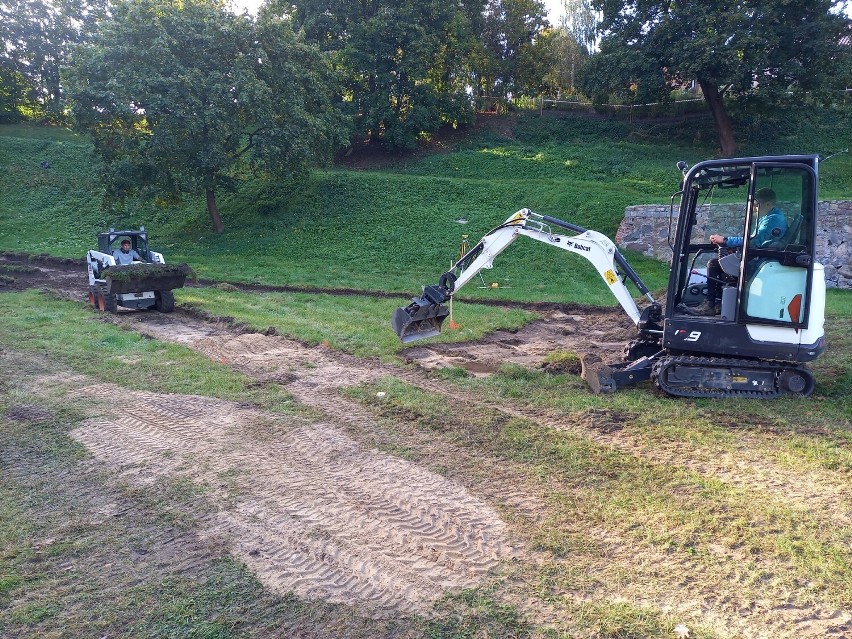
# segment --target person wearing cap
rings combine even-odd
[[[121,241],[120,248],[113,251],[113,257],[115,260],[117,265],[128,265],[135,261],[142,261],[141,257],[135,249],[131,249],[131,243],[129,239],[125,239]]]
[[[766,247],[781,239],[787,231],[787,220],[783,212],[775,206],[777,197],[774,191],[768,188],[762,188],[755,193],[755,205],[757,209],[758,224],[756,232],[749,244],[754,247]],[[707,291],[706,298],[701,305],[687,310],[688,314],[706,316],[718,315],[721,311],[721,304],[720,300],[724,274],[720,265],[718,256],[708,261],[707,274]],[[712,234],[709,239],[711,243],[720,248],[738,248],[743,246],[744,238],[740,236],[724,236],[717,234]]]

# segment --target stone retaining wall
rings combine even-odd
[[[824,265],[827,286],[852,289],[852,201],[821,201],[818,208],[816,244],[816,259]],[[664,261],[670,261],[672,253],[667,241],[669,230],[669,205],[638,205],[628,207],[615,239],[619,247],[637,251]],[[737,235],[741,232],[735,227],[743,218],[742,205],[722,204],[718,205],[703,205],[698,208],[698,226],[704,228],[706,238],[711,233],[719,233],[723,235]],[[677,209],[671,224],[673,236],[677,221]],[[783,203],[778,204],[783,211]]]

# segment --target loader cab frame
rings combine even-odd
[[[131,249],[136,251],[146,262],[151,262],[148,246],[147,232],[142,227],[141,229],[132,231],[128,230],[118,231],[111,229],[107,232],[98,234],[98,251],[111,255],[115,249],[119,248],[121,242],[125,239],[129,239],[131,243]]]
[[[673,248],[672,271],[668,289],[664,346],[684,351],[700,351],[739,356],[774,357],[796,361],[816,358],[816,346],[799,344],[797,335],[809,326],[814,283],[815,218],[817,213],[818,155],[715,160],[699,163],[685,173]],[[723,252],[737,255],[725,260],[729,267],[719,282],[722,292],[721,313],[715,316],[699,317],[686,315],[683,308],[697,305],[703,301],[707,292],[707,262],[717,256],[717,247],[708,240],[715,233],[729,237],[741,237],[743,245]],[[777,237],[759,242],[756,233],[760,223],[756,208],[756,193],[762,189],[772,189],[776,194],[776,206],[786,217],[786,230]],[[769,337],[755,340],[757,334]]]

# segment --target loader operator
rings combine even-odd
[[[758,223],[755,235],[750,241],[750,245],[756,247],[765,247],[781,239],[787,230],[787,224],[786,217],[782,211],[775,206],[777,197],[774,191],[768,188],[764,188],[757,191],[755,195],[755,204],[757,208]],[[707,291],[706,298],[700,306],[686,310],[690,315],[711,316],[721,313],[721,296],[724,274],[719,262],[719,257],[709,260],[707,268]],[[738,248],[743,246],[744,237],[727,237],[713,233],[709,238],[710,242],[720,248]]]
[[[135,261],[142,261],[141,257],[135,249],[131,249],[131,244],[130,240],[126,239],[120,243],[120,249],[113,250],[113,257],[115,260],[117,265],[128,265]]]

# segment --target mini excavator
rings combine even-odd
[[[625,346],[623,362],[605,363],[593,353],[582,356],[582,375],[593,392],[606,394],[648,379],[671,396],[724,398],[729,397],[764,398],[811,395],[816,382],[807,364],[825,351],[824,320],[826,286],[823,266],[814,259],[820,157],[816,155],[787,155],[703,161],[691,167],[677,163],[683,177],[681,189],[672,196],[669,214],[669,244],[673,254],[665,304],[659,303],[610,239],[598,232],[524,208],[488,233],[441,275],[438,284],[423,287],[422,295],[394,312],[391,325],[404,343],[439,334],[452,296],[484,269],[491,269],[494,260],[513,242],[522,236],[587,258],[637,328],[636,338]],[[769,188],[776,194],[776,205],[786,217],[786,231],[758,241],[758,210],[756,193]],[[707,299],[709,270],[703,267],[718,254],[723,273],[714,279],[721,294],[716,315],[699,315],[694,311]],[[722,250],[708,238],[715,233],[743,239],[740,247]],[[649,302],[641,310],[625,284],[628,279]],[[679,196],[678,216],[674,206]]]

